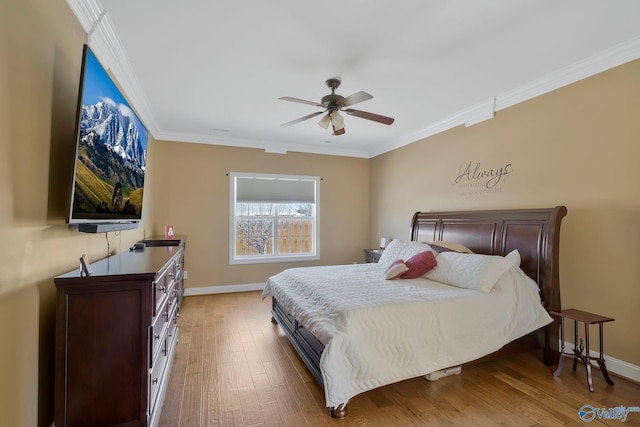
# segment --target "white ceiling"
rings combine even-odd
[[[296,0],[134,0],[66,0],[89,35],[89,44],[103,64],[110,68],[155,139],[263,148],[274,152],[295,151],[334,154],[369,158],[455,126],[483,121],[501,109],[640,57],[640,0],[408,0],[399,2],[355,0],[315,2]],[[396,118],[391,126],[345,115],[346,134],[337,137],[317,125],[320,116],[286,128],[282,124],[322,109],[313,106],[279,100],[283,95],[317,102],[330,91],[324,81],[335,76],[343,81],[337,92],[344,96],[363,90],[375,97],[352,108]]]

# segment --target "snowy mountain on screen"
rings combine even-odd
[[[145,155],[145,151],[140,142],[140,137],[136,123],[126,111],[113,104],[101,101],[93,105],[82,105],[81,125],[84,135],[88,135],[92,133],[97,134],[105,145],[124,160],[132,163],[139,168],[144,170],[146,165]]]

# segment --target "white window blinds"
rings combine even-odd
[[[284,178],[269,176],[260,176],[255,174],[252,176],[243,176],[234,172],[231,176],[236,180],[236,202],[241,203],[315,203],[316,199],[316,177],[304,177],[296,178],[290,177]]]

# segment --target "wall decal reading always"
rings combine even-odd
[[[483,168],[480,162],[474,163],[470,161],[462,164],[459,169],[457,176],[453,184],[463,191],[459,195],[466,196],[502,192],[502,185],[505,182],[504,177],[513,172],[513,167],[511,163],[495,168]]]

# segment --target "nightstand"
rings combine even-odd
[[[613,321],[616,319],[574,309],[566,309],[555,312],[550,310],[550,314],[560,317],[561,345],[559,365],[553,374],[556,377],[560,375],[566,359],[573,359],[573,369],[575,372],[578,360],[584,363],[586,368],[588,387],[591,392],[594,391],[592,383],[591,366],[591,360],[597,361],[606,382],[610,385],[614,385],[608,374],[603,355],[603,323]],[[565,352],[564,319],[569,319],[574,321],[574,340],[575,342],[573,352]],[[599,328],[599,357],[591,357],[589,343],[589,329],[591,324],[598,324]],[[578,345],[578,322],[584,323],[585,329],[584,347],[581,338]]]
[[[385,249],[364,249],[365,255],[365,262],[368,263],[377,263],[379,260],[384,250]]]

